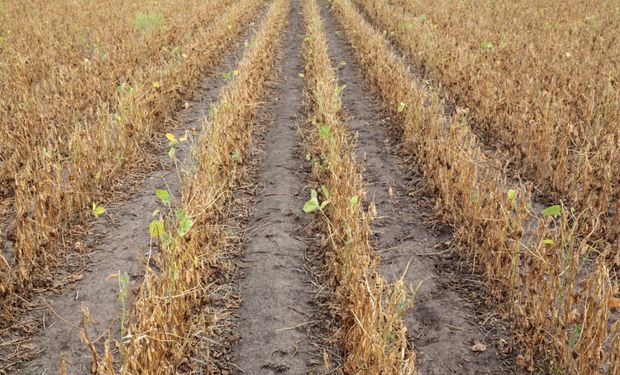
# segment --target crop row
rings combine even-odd
[[[476,1],[429,3],[424,2],[359,0],[355,1],[380,28],[387,30],[397,45],[411,58],[411,62],[429,75],[435,82],[444,86],[457,103],[469,111],[470,124],[476,133],[512,162],[518,174],[533,181],[544,198],[565,204],[587,212],[579,218],[584,225],[582,232],[595,231],[595,237],[617,245],[620,228],[619,191],[620,171],[620,107],[619,66],[617,57],[620,51],[616,30],[620,27],[618,20],[608,14],[618,14],[618,8],[607,2],[570,1],[559,10],[548,13],[543,10],[556,7],[557,3],[549,1],[533,2],[527,0],[499,4]],[[614,252],[609,257],[620,265],[620,252]]]
[[[244,161],[249,152],[257,106],[273,67],[275,56],[289,12],[290,0],[274,0],[260,28],[249,44],[231,82],[223,88],[218,101],[205,123],[194,153],[195,172],[184,185],[181,207],[173,214],[153,221],[151,234],[157,237],[161,250],[153,259],[157,267],[147,266],[147,274],[136,301],[131,319],[126,328],[127,335],[121,338],[120,374],[142,373],[174,374],[193,353],[209,359],[209,353],[196,353],[196,332],[207,332],[219,323],[217,316],[202,315],[202,309],[210,300],[212,271],[224,253],[228,239],[223,221],[227,217],[233,191],[243,172]],[[115,374],[114,358],[108,350],[96,364],[96,371],[101,374]],[[243,8],[256,11],[263,4],[263,0],[249,0],[238,4]],[[210,364],[203,364],[202,371],[208,371]],[[164,193],[164,204],[171,204]]]
[[[321,189],[313,190],[311,198],[304,207],[305,212],[315,212],[320,219],[325,233],[327,253],[324,260],[328,273],[327,282],[338,297],[336,314],[340,322],[339,341],[344,352],[344,372],[350,374],[415,374],[415,356],[407,340],[406,329],[402,319],[404,311],[411,307],[411,298],[401,279],[391,286],[377,271],[378,261],[370,241],[373,206],[368,204],[365,198],[360,164],[355,160],[355,144],[341,113],[342,108],[341,95],[343,87],[339,85],[335,69],[331,65],[323,24],[316,0],[304,0],[305,33],[304,44],[306,90],[309,101],[309,123],[305,133],[305,147],[312,160],[315,182],[321,185]]]
[[[557,206],[550,207],[541,218],[532,212],[528,188],[509,181],[503,167],[486,156],[468,125],[466,117],[462,112],[448,118],[438,92],[418,83],[405,62],[393,53],[385,37],[367,23],[349,0],[332,0],[333,10],[354,49],[356,57],[400,132],[405,149],[414,157],[416,167],[424,176],[428,192],[435,197],[439,216],[455,228],[455,237],[460,241],[477,268],[485,274],[490,289],[512,319],[516,333],[525,349],[523,359],[533,370],[536,360],[541,359],[552,369],[585,374],[600,370],[615,374],[620,367],[618,352],[620,341],[617,330],[619,322],[611,320],[611,310],[617,303],[617,287],[610,279],[605,259],[591,256],[596,251],[587,240],[577,236],[572,213]]]
[[[2,74],[14,74],[16,80],[7,79],[7,85],[16,95],[1,95],[2,149],[19,148],[10,152],[18,161],[7,174],[14,177],[14,199],[15,213],[11,219],[14,261],[0,261],[0,313],[7,324],[16,316],[6,313],[15,304],[15,295],[25,293],[48,278],[69,225],[84,221],[90,213],[99,209],[102,200],[110,197],[106,193],[126,172],[144,159],[151,143],[178,107],[182,96],[196,87],[202,77],[230,46],[231,39],[240,33],[260,8],[256,2],[207,1],[196,6],[192,15],[181,13],[184,22],[196,22],[187,25],[185,33],[176,26],[168,28],[163,25],[165,19],[150,13],[137,18],[132,26],[110,24],[125,30],[125,38],[106,28],[100,31],[101,37],[110,47],[78,60],[56,56],[57,49],[47,48],[52,57],[64,62],[44,75],[42,69],[29,69],[35,58],[25,58],[21,53],[7,53],[11,58],[24,60],[15,62],[15,73],[3,68]],[[84,53],[84,42],[78,34],[60,32],[43,40],[51,47],[63,45],[73,54]],[[51,24],[60,28],[79,23],[66,22],[65,15],[53,13]],[[115,10],[105,7],[93,9],[103,12],[102,18],[113,17],[106,12],[126,11],[121,5]],[[171,14],[185,6],[171,2],[163,14]],[[94,16],[77,12],[84,25],[92,24]],[[34,44],[30,37],[25,42],[12,34],[5,42],[9,47],[13,40]],[[3,166],[13,165],[11,159],[3,153]],[[43,34],[44,24],[34,28],[33,35]],[[43,53],[40,64],[54,64]],[[154,56],[140,54],[143,48]]]

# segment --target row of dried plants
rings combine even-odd
[[[498,3],[475,0],[452,2],[389,0],[356,0],[368,16],[381,28],[387,31],[394,42],[411,58],[411,62],[434,81],[443,86],[456,103],[469,111],[470,124],[476,133],[498,151],[497,155],[514,165],[514,173],[534,182],[540,195],[546,200],[565,204],[588,213],[580,217],[583,233],[595,231],[594,238],[607,240],[618,247],[620,230],[620,87],[618,83],[620,78],[620,42],[617,31],[620,26],[618,16],[619,8],[610,2],[573,0],[558,7],[556,2],[524,0]],[[605,254],[620,267],[620,252]]]
[[[396,129],[400,132],[405,150],[411,154],[415,168],[423,174],[427,191],[435,198],[438,217],[455,229],[454,235],[477,269],[485,275],[491,296],[496,298],[498,306],[513,323],[514,331],[523,347],[519,362],[530,370],[543,369],[562,373],[591,374],[600,372],[616,374],[620,368],[618,321],[612,310],[618,307],[618,284],[610,279],[605,258],[592,255],[608,249],[586,236],[578,236],[576,226],[580,215],[588,215],[559,205],[547,207],[540,215],[531,209],[529,187],[508,181],[506,169],[496,161],[488,158],[468,125],[466,114],[461,112],[449,117],[437,91],[418,82],[404,61],[392,51],[383,33],[378,32],[366,21],[349,0],[331,0],[332,10],[353,47],[353,51],[369,82],[376,90]]]
[[[309,120],[304,139],[308,159],[312,161],[315,180],[322,187],[312,191],[311,198],[303,208],[307,213],[313,212],[320,221],[324,232],[326,283],[336,291],[335,313],[340,324],[338,336],[344,355],[343,372],[349,374],[415,374],[415,355],[407,341],[406,328],[403,322],[403,314],[412,306],[412,297],[401,279],[390,285],[377,271],[378,259],[370,242],[370,223],[374,214],[374,205],[366,202],[361,165],[355,160],[355,142],[342,116],[341,93],[344,87],[338,85],[337,74],[330,61],[323,23],[316,0],[304,0],[305,35],[304,46],[306,91],[309,104]]]
[[[145,277],[120,343],[120,355],[115,359],[107,343],[105,353],[99,358],[94,350],[93,372],[101,374],[174,374],[183,369],[210,373],[216,370],[204,337],[211,337],[221,318],[210,310],[209,303],[213,289],[213,270],[223,265],[229,240],[225,220],[229,215],[234,190],[243,175],[247,157],[251,153],[252,131],[259,101],[273,70],[277,49],[289,16],[290,0],[275,0],[270,6],[265,19],[254,37],[248,44],[244,56],[220,94],[218,103],[213,106],[203,126],[203,131],[194,150],[193,171],[184,185],[181,206],[168,216],[154,220],[151,226],[151,234],[156,237],[161,250],[149,260]],[[253,0],[239,3],[239,11],[254,13],[264,2],[260,0]],[[171,205],[169,193],[161,192],[159,196],[165,204]],[[234,19],[223,19],[224,25],[239,21]]]
[[[14,308],[19,299],[51,278],[51,271],[60,261],[58,256],[69,228],[103,211],[102,201],[110,198],[109,189],[122,180],[127,170],[145,165],[153,142],[163,129],[173,125],[172,116],[181,105],[180,100],[198,85],[202,76],[209,71],[260,9],[260,2],[244,0],[236,3],[219,1],[178,1],[149,3],[133,2],[92,3],[71,11],[67,2],[55,9],[45,5],[26,7],[7,1],[2,16],[10,18],[5,26],[10,32],[0,48],[9,63],[0,70],[3,90],[10,90],[11,95],[0,95],[0,140],[3,167],[9,168],[3,182],[13,179],[15,213],[11,220],[9,237],[14,237],[12,262],[0,260],[0,313],[2,325],[10,324],[20,313]],[[8,11],[23,12],[22,8],[34,11],[29,17],[7,17]],[[38,52],[38,56],[30,56],[28,48]],[[20,27],[25,28],[24,35],[19,35]]]

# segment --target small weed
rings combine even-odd
[[[164,17],[162,13],[158,12],[139,12],[133,17],[132,22],[133,27],[137,30],[142,31],[147,31],[161,26],[164,22]]]

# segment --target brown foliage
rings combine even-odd
[[[229,39],[238,34],[257,10],[243,4],[230,7],[231,1],[222,1],[170,2],[134,2],[90,3],[79,9],[65,9],[70,3],[59,1],[40,1],[27,7],[14,2],[6,2],[0,16],[8,33],[0,49],[7,60],[0,70],[1,90],[12,95],[0,95],[0,181],[10,185],[15,205],[15,216],[11,219],[15,228],[14,264],[0,263],[0,314],[11,307],[13,293],[25,293],[48,278],[67,226],[87,219],[92,204],[107,198],[105,192],[131,168],[144,159],[150,143],[159,136],[169,118],[178,107],[180,98],[195,87],[201,77],[229,46]],[[151,14],[152,25],[146,30],[138,21],[140,14]],[[3,322],[9,322],[15,317],[4,313]],[[28,11],[29,17],[20,15]]]
[[[329,204],[317,214],[322,220],[328,244],[329,252],[325,260],[328,271],[328,283],[336,290],[338,311],[341,326],[340,341],[344,354],[344,372],[348,374],[415,374],[415,355],[407,343],[406,329],[402,319],[405,310],[411,307],[410,295],[400,279],[393,285],[388,284],[377,271],[377,260],[370,242],[373,205],[367,213],[363,207],[366,203],[360,165],[355,159],[353,139],[341,116],[341,98],[336,73],[331,64],[320,14],[315,0],[306,0],[304,4],[305,32],[304,54],[306,63],[305,75],[307,95],[310,103],[310,123],[306,133],[306,148],[310,155],[321,161],[314,164],[313,171],[317,181],[323,185],[321,199]]]
[[[177,235],[178,220],[169,217],[165,223],[169,239],[161,238],[161,253],[154,257],[157,269],[149,267],[134,308],[132,320],[128,326],[127,346],[123,353],[120,374],[175,374],[180,364],[193,354],[196,347],[196,331],[208,333],[217,322],[218,317],[195,313],[208,302],[211,289],[208,282],[212,269],[218,262],[227,241],[227,234],[222,220],[226,218],[232,191],[240,176],[244,158],[249,150],[257,103],[262,93],[273,66],[275,55],[289,12],[290,0],[275,0],[270,7],[265,20],[249,45],[237,69],[239,73],[222,91],[216,109],[211,112],[198,143],[195,155],[196,171],[184,188],[182,209],[193,222],[191,229],[184,235]],[[238,4],[234,11],[219,18],[223,26],[238,22],[241,14],[247,17],[256,13],[264,1],[254,0]],[[108,351],[96,366],[99,374],[115,374],[113,359]]]
[[[485,273],[490,289],[511,316],[517,333],[526,350],[525,360],[546,359],[550,367],[573,373],[585,374],[617,367],[617,334],[610,319],[612,293],[618,294],[617,285],[611,284],[605,262],[602,258],[592,265],[591,254],[605,248],[593,248],[587,235],[581,241],[575,225],[569,223],[580,222],[579,215],[564,210],[556,219],[538,218],[528,209],[529,201],[528,189],[508,181],[505,170],[487,158],[469,127],[463,112],[448,118],[436,91],[417,82],[403,61],[392,53],[386,40],[367,23],[348,0],[333,0],[334,11],[354,48],[357,58],[401,132],[406,149],[415,157],[415,164],[424,175],[428,191],[435,196],[439,215],[454,227],[456,237],[464,246],[476,267]]]
[[[411,61],[444,87],[458,104],[468,109],[474,131],[508,157],[520,174],[534,182],[545,197],[589,213],[581,217],[584,232],[596,230],[596,236],[617,244],[620,229],[619,195],[620,191],[620,104],[619,68],[620,44],[617,31],[620,26],[617,6],[609,2],[575,0],[559,4],[553,1],[486,2],[477,0],[454,2],[448,1],[356,0],[379,27],[388,31],[398,46],[411,57]]]

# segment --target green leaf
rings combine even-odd
[[[350,197],[350,201],[349,203],[350,207],[353,207],[358,204],[358,201],[359,199],[357,195]]]
[[[311,192],[311,199],[307,201],[304,205],[303,210],[306,213],[311,213],[315,211],[320,208],[319,202],[317,196],[317,191],[313,189]]]
[[[169,193],[167,190],[159,189],[157,190],[156,191],[156,195],[164,204],[169,205],[171,201],[171,198]]]
[[[298,75],[300,78],[304,78],[305,76],[305,74],[303,73],[299,73]]]
[[[555,244],[555,241],[551,239],[544,239],[542,242],[542,243],[547,245],[551,245]]]
[[[180,221],[179,226],[177,230],[179,236],[184,236],[191,228],[193,224],[192,220],[186,217]]]
[[[152,85],[155,89],[159,89],[161,86],[160,82],[158,81],[154,82],[153,83]]]
[[[542,215],[545,217],[554,216],[559,216],[561,213],[561,206],[559,205],[554,205],[546,208],[542,211]]]
[[[332,136],[331,129],[329,125],[325,125],[321,127],[319,131],[319,137],[322,138],[331,138]]]
[[[133,26],[136,30],[143,31],[147,31],[151,29],[156,28],[162,25],[164,21],[164,15],[159,12],[150,12],[146,13],[140,12],[133,17],[132,22]]]
[[[516,191],[512,189],[509,189],[507,193],[508,200],[510,201],[514,201],[516,197]]]
[[[405,103],[401,102],[400,102],[398,106],[397,110],[399,113],[403,111],[405,109],[406,105]]]
[[[480,47],[483,49],[489,49],[493,48],[493,44],[489,41],[483,41],[480,43]]]
[[[154,220],[150,223],[149,228],[149,232],[152,238],[153,237],[159,237],[163,235],[164,231],[164,225],[162,221],[160,220]]]
[[[93,203],[92,208],[92,212],[96,219],[97,219],[103,214],[106,212],[105,208],[97,205],[96,203]]]
[[[184,210],[177,210],[175,213],[176,218],[180,221],[181,221],[187,218],[187,216]]]
[[[224,80],[228,80],[230,77],[230,73],[226,72],[224,72],[223,75]]]
[[[326,200],[322,202],[320,206],[321,211],[322,210],[331,202],[328,200]]]
[[[177,144],[178,142],[178,141],[174,134],[170,133],[168,133],[167,132],[166,137],[169,141],[169,146],[173,146]]]
[[[168,155],[170,159],[174,159],[176,153],[176,149],[173,147],[171,147],[168,153]]]

